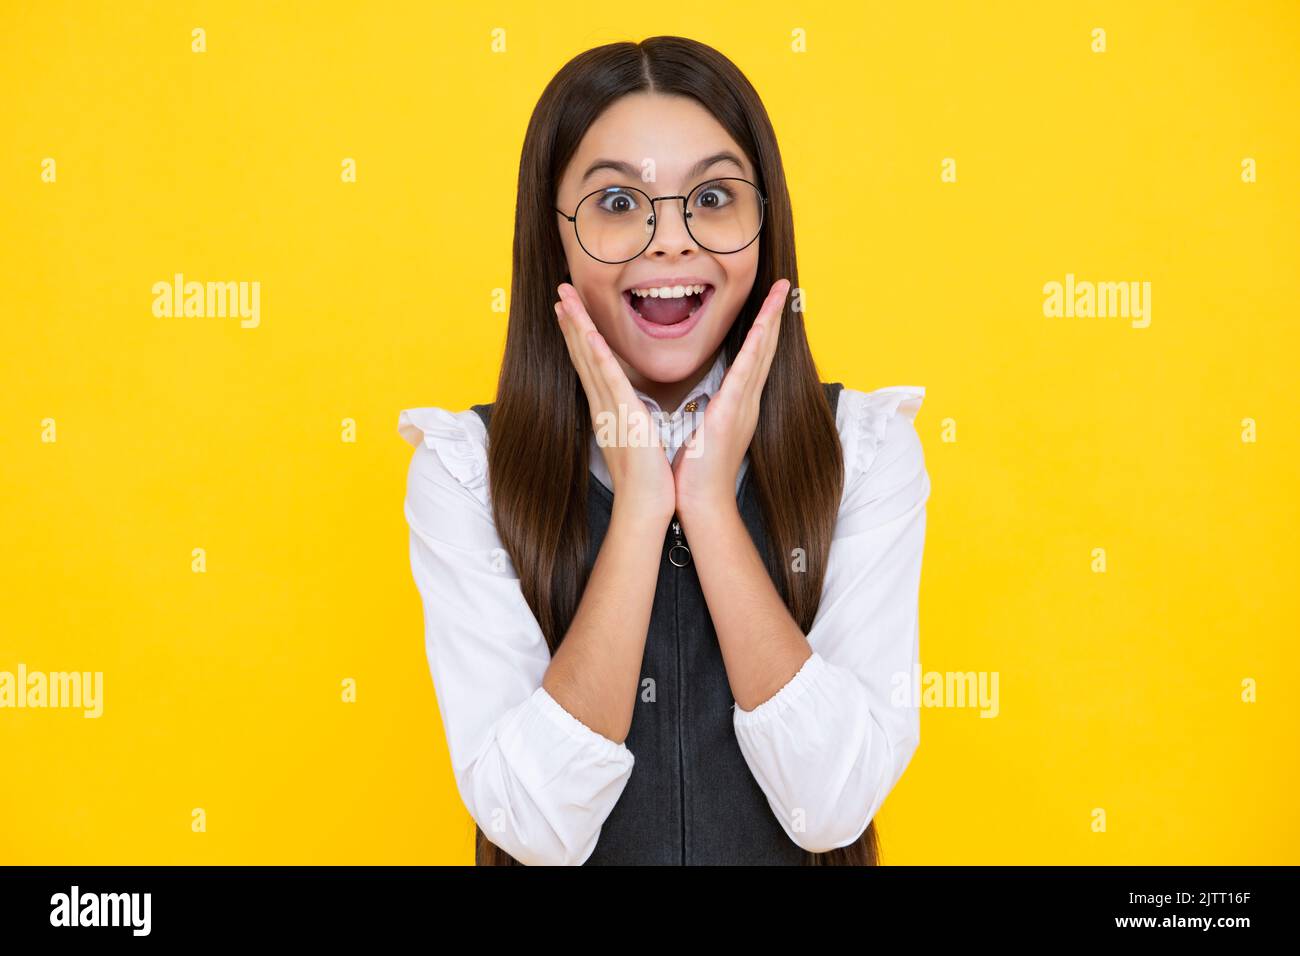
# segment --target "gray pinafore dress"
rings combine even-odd
[[[623,793],[603,825],[598,843],[585,865],[800,865],[806,852],[785,833],[743,757],[734,732],[734,700],[705,598],[685,538],[674,518],[665,536],[633,719],[625,742],[636,761]],[[611,519],[613,494],[589,472],[587,571],[593,567]],[[757,549],[766,561],[769,545],[747,468],[738,491],[739,511]],[[834,415],[842,383],[822,383]],[[487,427],[493,404],[471,406]]]

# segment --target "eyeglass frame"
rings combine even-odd
[[[756,184],[742,177],[714,177],[698,184],[687,195],[667,195],[651,197],[644,191],[635,186],[615,185],[599,188],[583,196],[575,206],[574,215],[568,215],[557,207],[553,209],[574,225],[575,237],[583,251],[596,261],[608,264],[620,264],[634,260],[650,247],[657,232],[658,218],[656,203],[662,200],[682,200],[684,225],[692,240],[703,249],[714,254],[727,255],[741,252],[759,238],[766,218],[765,211],[769,201]],[[626,259],[613,261],[601,259],[590,252],[582,242],[576,223],[576,215],[583,202],[595,195],[607,192],[613,189],[631,189],[646,197],[649,203],[654,222],[645,246],[634,255]],[[689,220],[692,216],[687,206],[688,199],[700,188],[722,181],[741,181],[752,187],[760,200],[760,221],[754,237],[738,249],[727,252],[719,252],[703,245],[691,231]]]

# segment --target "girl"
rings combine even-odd
[[[773,128],[756,91],[732,63],[710,47],[677,36],[593,48],[570,61],[545,89],[528,125],[520,164],[509,327],[495,402],[457,413],[432,406],[401,411],[398,431],[414,445],[405,504],[413,574],[424,605],[427,653],[459,793],[476,823],[478,864],[876,864],[878,852],[873,818],[918,746],[918,594],[929,480],[913,420],[925,391],[916,386],[862,392],[819,382],[801,315],[790,202]]]

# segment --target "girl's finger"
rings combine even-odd
[[[567,321],[575,334],[575,341],[580,343],[581,359],[589,374],[594,376],[594,367],[588,334],[595,329],[594,323],[587,313],[579,295],[570,283],[562,283],[557,287],[565,313]]]
[[[574,368],[588,397],[588,403],[593,409],[599,406],[602,397],[603,389],[597,380],[599,376],[593,371],[590,344],[584,332],[580,330],[563,302],[557,302],[554,306],[558,323],[565,338],[567,348]]]
[[[568,314],[574,318],[576,327],[581,330],[588,349],[588,357],[593,373],[599,376],[608,394],[621,402],[630,404],[635,397],[629,381],[605,340],[586,311],[580,297],[569,283],[561,283],[559,290],[568,308]],[[593,345],[598,342],[603,351],[603,357]]]
[[[749,398],[757,383],[759,390],[764,382],[779,327],[772,323],[774,312],[779,317],[789,285],[788,280],[781,279],[774,284],[763,304],[723,382],[724,389],[730,385],[740,399]]]
[[[747,393],[748,383],[754,371],[757,351],[762,340],[763,332],[762,324],[756,321],[751,327],[740,350],[728,368],[719,391],[719,396],[726,395],[730,398],[733,394],[739,399]]]
[[[568,283],[562,283],[556,288],[559,296],[566,306],[568,313],[572,318],[576,327],[585,333],[595,328],[594,323],[587,312],[580,296],[572,285]]]
[[[774,285],[761,313],[763,317],[765,344],[760,350],[761,356],[758,373],[754,377],[754,381],[758,383],[760,390],[765,383],[776,349],[790,285],[788,280],[780,279]]]

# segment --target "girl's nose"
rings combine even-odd
[[[676,251],[697,245],[687,229],[683,201],[679,199],[659,201],[656,205],[655,234],[647,252],[662,251]]]

